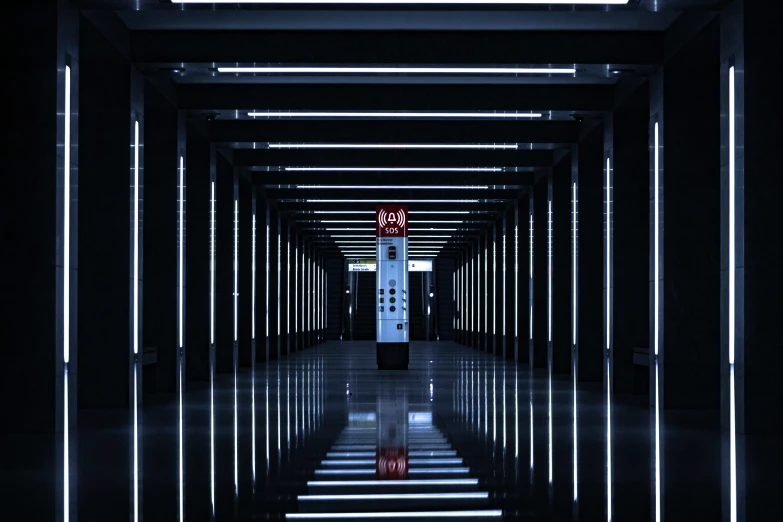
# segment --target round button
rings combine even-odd
[[[390,289],[389,293],[392,295],[396,294],[396,290],[394,289]]]
[[[396,307],[394,306],[390,306],[389,309],[390,312],[394,312],[396,311]]]
[[[390,304],[391,303],[395,303],[396,302],[396,298],[393,297],[389,299]]]
[[[396,280],[392,279],[393,280],[390,280],[388,284],[389,284],[390,287],[392,287],[396,286]]]

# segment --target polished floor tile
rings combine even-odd
[[[378,519],[567,520],[654,520],[655,477],[654,424],[644,397],[612,397],[610,420],[601,384],[575,386],[568,375],[549,380],[545,371],[534,371],[451,342],[412,343],[409,371],[377,371],[374,342],[330,342],[234,375],[217,374],[212,387],[209,383],[189,384],[180,403],[177,396],[145,395],[138,428],[139,518],[149,520],[374,520]],[[707,521],[721,518],[721,431],[708,428],[695,414],[668,415],[662,435],[662,490],[669,521],[700,515]],[[135,495],[127,473],[134,463],[120,449],[127,451],[129,432],[122,420],[105,413],[81,415],[79,430],[78,495],[80,520],[102,520],[121,507],[132,511]]]

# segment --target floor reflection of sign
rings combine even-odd
[[[380,448],[376,454],[376,479],[396,480],[408,478],[408,453],[406,448]]]

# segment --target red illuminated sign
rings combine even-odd
[[[377,237],[408,237],[408,206],[376,206],[376,233]]]
[[[378,448],[376,455],[376,478],[382,480],[403,480],[408,478],[408,453],[407,448],[387,448]]]

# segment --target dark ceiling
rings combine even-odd
[[[374,236],[374,207],[379,200],[410,201],[412,238],[424,236],[444,257],[459,251],[463,243],[478,235],[557,162],[668,57],[680,39],[696,30],[725,0],[637,0],[621,6],[459,4],[455,5],[293,5],[223,4],[185,5],[162,0],[81,0],[76,2],[105,33],[128,39],[131,60],[192,119],[204,121],[211,142],[217,145],[281,213],[291,216],[301,234],[328,255],[341,255],[351,246],[366,247]],[[570,74],[371,72],[220,72],[221,67],[271,67],[499,68],[574,68]],[[449,145],[426,149],[427,144]],[[332,149],[313,148],[328,143]]]

